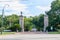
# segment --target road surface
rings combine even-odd
[[[7,35],[3,36],[5,35],[1,36],[0,35],[0,40],[60,40],[60,34],[15,34],[13,35],[12,33],[11,35]]]

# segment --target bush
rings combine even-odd
[[[16,30],[21,31],[21,28],[19,24],[15,24],[11,27],[9,28],[13,31],[18,31]]]
[[[6,28],[2,27],[0,28],[0,32],[4,31],[4,29]]]

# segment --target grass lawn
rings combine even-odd
[[[60,34],[60,32],[48,32],[48,34]]]
[[[14,34],[17,32],[3,32],[2,35]],[[1,31],[0,34],[1,36]]]

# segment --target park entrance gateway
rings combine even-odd
[[[24,16],[22,15],[22,11],[20,16],[19,23],[21,28],[22,28],[21,32],[24,32]],[[44,15],[44,30],[43,28],[44,32],[46,32],[46,28],[48,25],[48,15]]]

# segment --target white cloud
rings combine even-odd
[[[16,1],[12,0],[11,2],[3,2],[3,0],[0,4],[1,5],[3,6],[7,4],[10,6],[7,8],[18,11],[22,11],[26,8],[28,7],[24,4],[19,3],[19,0],[14,0]]]
[[[22,11],[24,12],[24,15],[28,16],[29,11],[26,9],[28,8],[27,5],[19,3],[20,0],[8,0],[10,1],[6,0],[2,0],[4,1],[1,1],[0,5],[3,9],[3,5],[4,7],[7,3],[9,6],[10,7],[5,7],[5,10],[15,10],[12,12],[5,12],[5,15],[18,14],[19,15],[21,10]],[[30,13],[29,17],[31,15]]]
[[[23,15],[28,17],[31,16],[35,16],[31,13],[30,12],[28,9],[28,5],[24,4],[23,4],[19,2],[21,0],[0,0],[0,8],[3,8],[7,3],[9,6],[8,8],[6,5],[5,10],[13,10],[13,13],[12,11],[8,12],[5,11],[5,15],[18,14],[19,15],[21,10],[22,12],[23,10]],[[35,7],[43,12],[50,10],[50,6],[37,6]],[[31,2],[31,4],[32,4],[32,3]]]
[[[0,0],[0,2],[5,2],[14,1],[18,1],[16,0]]]
[[[30,17],[31,16],[36,16],[34,15],[31,13],[30,14],[28,10],[27,13],[24,13],[24,16]]]
[[[45,11],[43,12],[50,10],[51,9],[50,6],[36,6],[36,8],[38,8],[40,10]]]

